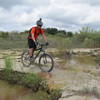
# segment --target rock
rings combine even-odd
[[[71,91],[65,91],[63,92],[61,97],[63,98],[68,97],[75,95],[75,93]]]
[[[76,96],[72,96],[67,98],[61,98],[58,100],[100,100],[100,99],[98,99],[92,96],[80,96],[74,95]]]

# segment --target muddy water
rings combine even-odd
[[[44,93],[41,91],[40,91],[36,93],[35,93],[31,90],[28,89],[21,86],[13,85],[13,86],[8,84],[8,83],[1,81],[0,82],[0,100],[49,100],[46,93]]]

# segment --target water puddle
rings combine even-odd
[[[59,63],[60,68],[64,69],[62,68],[66,69],[65,68],[67,69],[69,67],[74,67],[79,68],[77,67],[91,68],[99,68],[99,66],[96,62],[94,58],[94,57],[87,55],[74,55],[70,56],[70,57],[66,55],[67,56],[59,56],[59,58],[55,60]]]

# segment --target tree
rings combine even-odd
[[[56,28],[47,28],[45,31],[49,34],[50,34],[54,35],[58,33],[58,29]]]
[[[0,32],[0,37],[3,38],[8,38],[9,37],[9,33],[7,32]]]
[[[74,34],[70,31],[71,32],[67,32],[67,37],[70,37],[70,39],[73,35]]]

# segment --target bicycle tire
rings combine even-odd
[[[42,70],[40,71],[47,72],[51,72],[53,70],[54,64],[53,58],[48,54],[45,53],[41,55],[39,59],[39,68]],[[42,60],[45,56],[46,59],[47,60],[47,56],[50,60],[49,61],[51,60],[51,66],[49,66],[49,67],[46,71],[45,68],[41,63],[42,63]],[[47,66],[46,67],[47,69]],[[46,61],[46,62],[47,62],[47,61]]]
[[[21,61],[23,65],[23,66],[28,67],[32,64],[31,63],[29,60],[24,61],[23,58],[24,60],[24,56],[27,57],[25,55],[29,56],[28,51],[24,51],[21,56]],[[24,62],[28,61],[30,63],[27,64]]]

